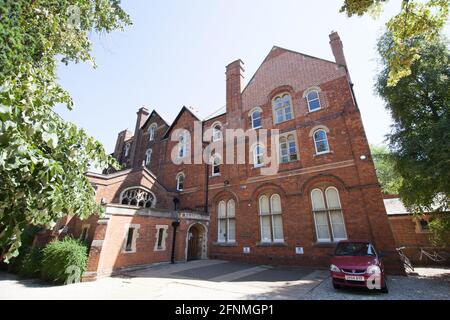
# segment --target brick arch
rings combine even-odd
[[[275,193],[279,194],[281,198],[287,198],[287,193],[280,185],[270,182],[263,184],[259,186],[253,191],[251,196],[250,201],[255,201],[257,202],[260,195],[266,191],[271,190]]]
[[[300,187],[300,193],[303,194],[307,194],[319,184],[326,184],[329,186],[335,186],[338,190],[339,191],[343,191],[348,192],[349,188],[342,179],[334,175],[330,174],[320,174],[309,178],[303,182],[303,183]]]
[[[295,98],[294,97],[295,91],[293,87],[289,85],[282,85],[277,87],[270,92],[267,97],[268,102],[271,104],[272,99],[277,95],[282,93],[287,92],[291,95],[291,99]]]
[[[235,205],[237,209],[239,205],[239,198],[237,194],[234,191],[230,190],[222,190],[213,197],[212,202],[213,206],[217,206],[218,204],[221,200],[224,200],[229,201],[227,200],[232,199],[235,201]]]

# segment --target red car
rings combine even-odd
[[[383,263],[382,262],[382,254],[377,253],[375,248],[369,241],[341,241],[337,244],[335,252],[331,260],[330,270],[334,289],[338,289],[343,286],[356,287],[365,287],[371,289],[377,289],[384,293],[388,292]]]

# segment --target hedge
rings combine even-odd
[[[45,280],[60,284],[64,284],[79,281],[82,274],[86,269],[88,258],[88,248],[81,242],[72,238],[66,238],[61,241],[57,240],[50,242],[43,250],[41,277]]]

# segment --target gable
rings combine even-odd
[[[184,105],[183,107],[163,137],[163,139],[164,139],[168,138],[171,132],[174,128],[182,128],[186,127],[186,124],[191,124],[195,121],[200,121],[200,119],[193,113],[187,108]],[[192,127],[193,129],[193,124]]]
[[[264,105],[267,101],[269,94],[276,88],[288,85],[292,87],[295,92],[303,91],[313,86],[318,86],[322,83],[327,82],[345,76],[346,72],[345,68],[333,62],[309,56],[277,47],[274,47],[265,59],[250,81],[245,88],[242,94],[242,100],[243,112],[248,111],[254,107]]]

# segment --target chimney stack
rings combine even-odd
[[[130,155],[130,162],[133,167],[138,166],[140,164],[136,164],[136,160],[135,158],[136,152],[136,148],[141,145],[140,144],[142,134],[141,130],[140,130],[148,118],[149,114],[150,114],[148,109],[144,107],[141,107],[137,112],[137,117],[135,129],[134,134],[134,141],[131,148]]]
[[[240,110],[241,106],[241,96],[243,73],[244,71],[243,66],[243,62],[239,59],[229,64],[226,68],[226,110],[228,114],[234,111]]]
[[[336,63],[345,66],[347,69],[347,65],[343,49],[343,45],[339,36],[337,32],[333,31],[329,36],[330,40],[330,44]]]

